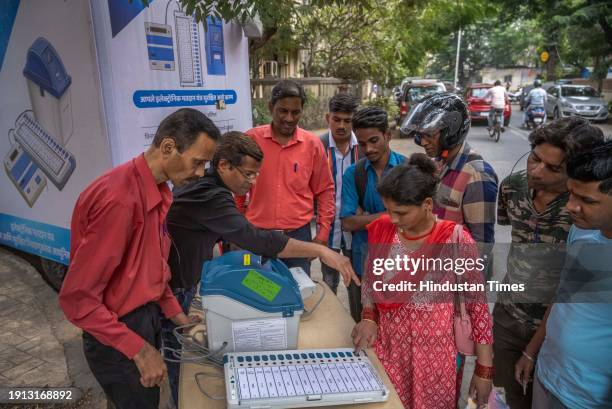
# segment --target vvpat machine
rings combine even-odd
[[[205,314],[208,346],[211,351],[234,352],[291,349],[297,349],[299,323],[304,307],[299,287],[290,270],[281,261],[273,259],[263,264],[261,257],[245,251],[232,251],[204,264],[201,278],[200,293]]]
[[[50,133],[62,147],[72,134],[73,130],[72,108],[69,88],[71,83],[71,78],[67,73],[59,54],[46,38],[38,37],[27,52],[27,58],[23,73],[26,78],[33,113],[35,118],[42,127]]]

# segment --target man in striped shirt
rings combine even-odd
[[[457,95],[445,93],[431,95],[414,109],[403,127],[402,132],[415,134],[415,142],[423,147],[428,155],[437,161],[439,168],[440,185],[433,211],[439,218],[454,221],[466,226],[481,250],[481,254],[490,255],[494,241],[494,229],[496,217],[496,202],[498,190],[498,178],[492,166],[470,147],[466,140],[470,125],[469,113],[465,104]],[[490,266],[486,271],[487,278],[491,275]],[[489,258],[489,266],[493,265]]]
[[[352,119],[359,102],[355,96],[344,93],[340,93],[331,98],[329,102],[329,111],[326,115],[326,120],[329,126],[329,131],[321,136],[321,140],[326,150],[328,162],[334,182],[335,192],[335,216],[331,226],[328,242],[330,248],[345,255],[350,258],[351,254],[351,233],[342,231],[340,215],[342,200],[342,177],[346,169],[357,161],[360,156],[357,139],[352,130]],[[335,294],[339,283],[339,272],[322,263],[322,269],[323,279]]]

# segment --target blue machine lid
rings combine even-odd
[[[298,285],[288,268],[280,260],[270,260],[262,265],[260,256],[242,250],[227,253],[210,261],[204,263],[201,275],[200,296],[222,295],[264,312],[275,313],[281,313],[285,316],[293,316],[294,311],[303,310],[304,308]]]
[[[59,55],[52,45],[44,37],[38,37],[28,50],[26,64],[23,70],[24,76],[35,83],[58,99],[62,96],[71,83],[71,78],[66,71]]]

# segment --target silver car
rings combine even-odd
[[[574,85],[564,84],[562,85],[555,85],[547,89],[547,94],[546,111],[550,118],[556,119],[561,117],[574,116],[580,116],[586,119],[597,121],[606,121],[608,117],[608,109],[607,104],[593,87],[582,85]]]

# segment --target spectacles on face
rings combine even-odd
[[[235,167],[243,177],[250,181],[255,181],[258,176],[259,176],[260,172],[255,172],[245,171],[239,167]]]

